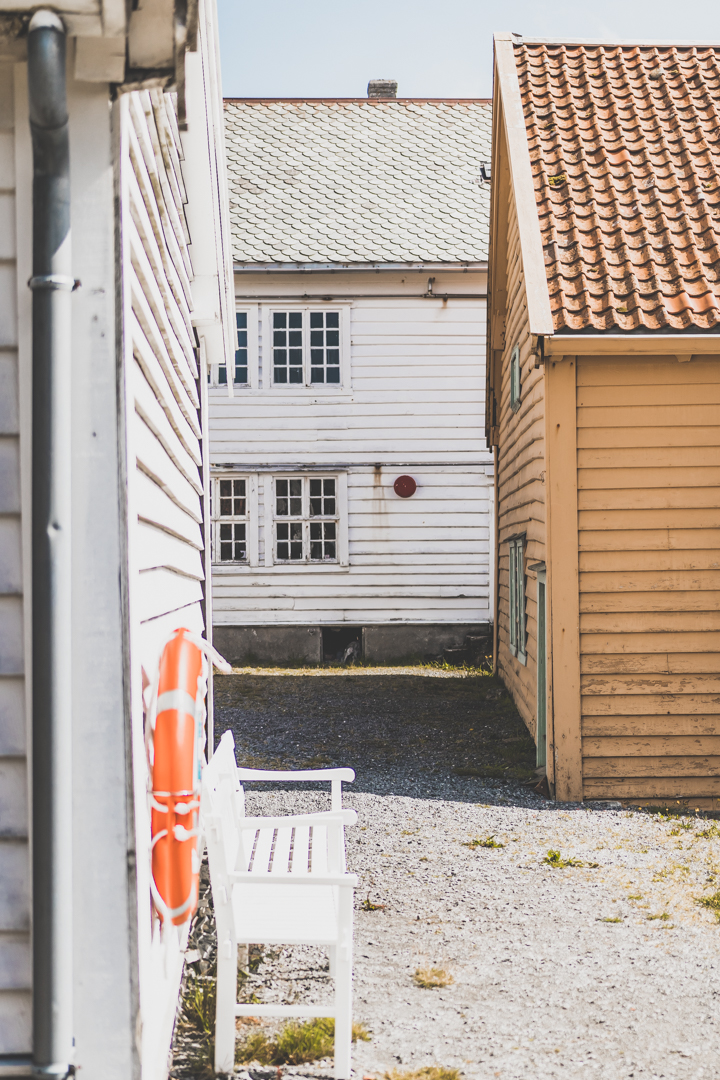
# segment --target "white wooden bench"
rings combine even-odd
[[[357,823],[356,811],[342,809],[342,782],[354,781],[354,771],[349,768],[290,772],[265,771],[237,768],[232,734],[227,731],[203,773],[200,822],[206,838],[218,941],[218,952],[215,1063],[215,1073],[233,1073],[236,1017],[251,1015],[259,1017],[333,1017],[335,1021],[335,1078],[349,1080],[351,1063],[353,890],[358,878],[346,872],[344,826]],[[251,944],[311,944],[328,948],[335,991],[333,1006],[295,1005],[237,1005],[237,946]],[[318,781],[331,781],[331,811],[283,817],[246,817],[242,781]]]

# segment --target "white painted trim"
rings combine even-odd
[[[341,472],[337,476],[338,522],[338,561],[341,566],[345,567],[349,566],[349,532],[348,509],[348,472]]]
[[[720,334],[645,334],[641,335],[609,333],[586,335],[559,335],[545,338],[544,355],[556,358],[564,356],[589,355],[677,355],[686,357],[692,355],[720,355]]]
[[[259,389],[259,343],[258,339],[259,329],[259,305],[255,303],[248,304],[244,303],[240,304],[236,301],[236,309],[247,311],[248,317],[248,374],[249,388],[254,389]]]
[[[447,273],[487,272],[488,262],[470,263],[360,263],[244,263],[234,262],[233,268],[236,274],[251,273],[276,273],[297,272],[308,273],[345,271],[343,272],[414,271],[429,271]]]
[[[529,152],[526,127],[512,42],[495,34],[495,58],[510,166],[511,178],[516,206],[524,275],[524,285],[527,302],[529,329],[532,335],[551,335],[554,331],[542,245],[542,241]]]
[[[262,378],[258,377],[258,388],[263,390],[268,389],[272,386],[271,374],[272,370],[272,344],[270,338],[270,326],[269,309],[267,305],[259,305],[259,320],[261,328],[261,345],[258,350],[258,354],[260,357],[260,347],[262,358]]]
[[[540,44],[545,45],[558,45],[571,46],[578,45],[615,47],[674,48],[720,48],[720,40],[713,39],[707,40],[687,40],[623,39],[619,40],[604,38],[595,39],[571,37],[562,39],[533,37],[527,38],[521,35],[514,34],[507,34],[507,40],[514,40],[517,44],[532,45]],[[506,34],[496,34],[496,38],[506,38]]]
[[[260,479],[257,473],[251,473],[248,477],[248,516],[247,533],[248,555],[248,566],[257,568],[259,564],[259,506],[258,487]]]
[[[265,567],[272,567],[274,564],[274,534],[273,525],[274,521],[273,504],[273,486],[274,474],[268,472],[264,477],[264,499],[263,518],[264,540],[264,563]]]

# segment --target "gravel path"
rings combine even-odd
[[[720,928],[713,913],[696,902],[720,888],[720,831],[712,822],[613,809],[552,805],[515,779],[498,779],[529,768],[529,740],[503,690],[490,678],[436,680],[377,675],[324,679],[253,675],[216,680],[216,729],[233,728],[241,759],[299,763],[318,757],[353,765],[359,776],[344,800],[359,811],[359,825],[347,831],[349,865],[362,880],[356,896],[354,1017],[372,1032],[372,1041],[355,1045],[354,1066],[358,1078],[435,1064],[458,1068],[466,1078],[632,1077],[715,1078],[720,1044]],[[322,1000],[330,991],[324,955],[312,948],[266,951],[247,989],[261,1000]],[[248,812],[280,813],[325,806],[327,798],[311,791],[265,790],[248,792]],[[455,981],[444,989],[420,989],[411,978],[418,967],[445,969]],[[329,1076],[330,1061],[283,1071]],[[551,850],[585,865],[556,867],[544,862]],[[465,846],[492,836],[499,847]],[[250,1070],[258,1077],[276,1070]]]

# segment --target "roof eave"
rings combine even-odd
[[[501,100],[510,165],[511,182],[515,199],[523,265],[529,328],[531,335],[548,336],[554,333],[549,293],[525,122],[514,54],[514,41],[518,37],[509,33],[496,33],[494,37],[496,74]]]
[[[409,271],[454,273],[477,272],[486,272],[488,267],[487,261],[477,262],[438,263],[431,262],[365,263],[246,263],[235,261],[233,265],[235,273],[309,273]]]
[[[689,359],[691,355],[720,355],[720,334],[679,332],[670,334],[660,332],[642,334],[627,333],[567,334],[557,334],[551,339],[545,340],[544,355],[556,357],[583,355],[676,355]]]

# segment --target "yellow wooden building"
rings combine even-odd
[[[489,303],[488,438],[496,453],[496,666],[537,742],[539,759],[557,799],[686,800],[691,807],[716,807],[720,797],[720,48],[533,42],[502,33],[496,36]]]

